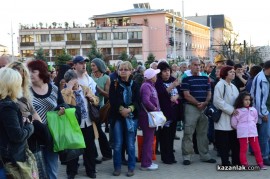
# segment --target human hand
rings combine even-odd
[[[268,121],[268,115],[264,116],[263,115],[262,120],[266,122]]]
[[[234,116],[236,116],[240,113],[235,109],[232,114]]]
[[[120,113],[124,118],[128,117],[129,113],[131,112],[129,108],[123,108],[120,112]]]
[[[177,104],[178,102],[178,96],[171,96],[170,100],[172,101],[170,102],[173,102]]]
[[[179,80],[177,79],[172,83],[174,87],[181,85],[180,84]]]
[[[87,99],[91,102],[94,102],[94,98],[90,95],[89,94],[85,96],[87,97],[85,98],[89,98]]]
[[[77,80],[73,79],[71,80],[67,83],[66,84],[66,85],[68,89],[72,89],[74,86],[76,82],[76,81]]]
[[[197,104],[197,108],[200,110],[204,110],[206,108],[207,104],[206,102],[200,102]]]
[[[64,107],[60,107],[60,111],[59,109],[58,114],[59,116],[65,114],[65,108]]]

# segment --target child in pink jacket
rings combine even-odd
[[[240,147],[240,161],[242,165],[247,166],[248,166],[248,163],[246,155],[247,155],[248,143],[249,143],[254,153],[256,161],[259,166],[262,170],[266,170],[267,168],[263,165],[263,161],[259,144],[258,139],[258,134],[256,126],[256,124],[258,120],[258,115],[257,110],[253,107],[252,106],[252,99],[251,94],[246,92],[241,92],[235,102],[234,106],[238,112],[238,114],[233,116],[231,120],[231,126],[237,130],[237,138],[239,139]]]

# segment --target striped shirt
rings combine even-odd
[[[181,91],[189,91],[192,97],[193,96],[197,101],[202,102],[204,102],[205,101],[207,97],[208,91],[211,91],[210,81],[208,77],[203,75],[195,76],[185,75],[182,80],[181,89]],[[187,102],[186,100],[185,102]]]
[[[35,109],[41,118],[42,122],[46,124],[47,124],[47,121],[46,114],[48,111],[52,111],[56,108],[58,104],[57,105],[58,97],[58,88],[54,85],[48,84],[48,93],[44,95],[40,95],[38,94],[32,89],[34,98],[33,99],[33,105]]]

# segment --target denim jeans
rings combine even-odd
[[[260,124],[258,124],[258,133],[260,146],[263,159],[268,159],[269,151],[269,147],[270,131],[270,123],[269,118],[270,120],[270,113],[268,116],[268,122],[261,121],[263,122]]]
[[[47,149],[44,150],[44,155],[46,164],[46,168],[48,175],[50,179],[57,179],[58,167],[58,153],[53,152]]]
[[[4,168],[0,168],[0,179],[6,179]]]
[[[135,130],[134,132],[130,132],[127,130],[127,126],[125,122],[125,121],[120,120],[116,120],[114,126],[113,130],[114,140],[113,160],[114,164],[114,169],[117,170],[121,170],[122,157],[121,155],[123,143],[123,137],[125,134],[127,148],[128,158],[128,169],[130,170],[134,170],[135,168],[136,161],[135,158],[135,135],[137,128],[137,120],[134,120],[134,124]]]

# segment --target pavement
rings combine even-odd
[[[175,156],[178,163],[169,165],[161,163],[160,155],[157,155],[157,160],[153,162],[159,165],[159,169],[155,171],[140,171],[140,163],[136,163],[135,175],[131,177],[134,179],[180,179],[198,179],[235,179],[239,178],[252,179],[256,178],[257,179],[263,178],[264,179],[270,177],[270,166],[267,170],[255,171],[217,171],[217,164],[221,163],[221,161],[217,154],[215,150],[213,150],[213,145],[209,145],[210,153],[217,161],[216,164],[212,164],[201,162],[198,155],[194,155],[190,166],[185,166],[182,164],[183,160],[181,154],[181,144],[182,140],[175,140],[174,142]],[[113,160],[108,160],[110,161],[105,161],[100,164],[96,165],[97,173],[97,178],[102,179],[106,179],[110,178],[121,179],[127,178],[126,174],[128,169],[127,170],[127,166],[122,166],[122,171],[121,175],[117,177],[112,175],[113,169]],[[83,179],[90,178],[86,176],[85,169],[83,166],[83,161],[81,156],[79,161],[80,165],[78,173],[75,178],[78,179]],[[59,163],[58,179],[66,179],[67,177],[65,172],[66,170],[66,166]],[[250,165],[256,165],[255,157],[248,154],[248,160]],[[182,131],[178,131],[177,134],[182,139],[183,133]],[[100,158],[101,156],[97,140],[96,142],[99,153]],[[141,135],[141,131],[138,131],[138,135]]]

